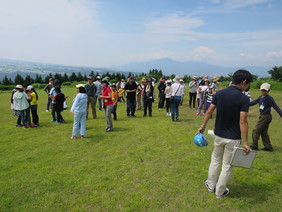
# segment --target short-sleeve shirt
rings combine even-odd
[[[132,84],[128,83],[126,84],[124,90],[133,90],[137,89],[137,85],[134,81]],[[129,99],[134,100],[136,97],[136,92],[128,92],[127,95],[127,99]]]
[[[36,92],[33,92],[29,95],[32,97],[32,101],[31,99],[30,105],[37,105],[37,97],[35,93]]]
[[[106,86],[105,85],[102,89],[102,96],[110,96],[107,94],[112,92],[112,91],[110,87]],[[105,106],[108,106],[113,104],[113,103],[112,99],[106,98],[104,98],[103,101]]]
[[[249,98],[241,92],[241,90],[234,86],[227,87],[229,88],[218,91],[213,98],[212,102],[216,107],[217,110],[216,115],[215,128],[214,132],[217,136],[228,139],[235,139],[233,140],[241,139],[240,123],[240,112],[248,112],[249,106]]]

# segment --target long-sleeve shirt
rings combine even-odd
[[[87,105],[87,101],[88,97],[86,93],[78,93],[74,99],[73,102],[70,112],[86,112]]]
[[[88,96],[92,96],[92,97],[96,96],[97,90],[97,88],[95,84],[93,83],[90,85],[88,82],[85,86],[86,91]]]
[[[190,81],[189,86],[190,90],[188,91],[191,93],[196,93],[198,87],[197,82],[198,81]]]
[[[261,96],[257,99],[251,102],[250,105],[251,106],[258,104],[259,104],[260,108],[260,113],[261,115],[270,114],[271,110],[271,107],[273,107],[280,116],[281,118],[282,116],[282,112],[281,110],[274,100],[271,96],[268,95],[264,97]]]

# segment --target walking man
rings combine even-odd
[[[234,73],[231,86],[216,93],[200,127],[196,133],[203,132],[215,108],[217,109],[214,132],[216,136],[214,142],[214,147],[209,168],[208,177],[205,183],[205,185],[209,192],[215,192],[216,198],[222,198],[229,194],[229,189],[226,187],[229,179],[231,177],[232,169],[230,165],[232,154],[234,147],[239,147],[242,139],[246,153],[249,153],[250,149],[248,142],[248,126],[247,115],[250,101],[248,97],[241,92],[250,87],[250,83],[252,80],[252,76],[250,72],[241,69]],[[222,169],[220,173],[220,165],[222,161]]]

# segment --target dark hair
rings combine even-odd
[[[233,84],[237,85],[243,83],[244,80],[246,80],[246,84],[247,84],[253,81],[253,79],[252,75],[249,71],[242,69],[240,69],[236,71],[233,75],[232,80],[232,84]]]
[[[102,83],[106,83],[108,87],[109,83],[107,80],[103,80],[103,81],[100,82]]]
[[[33,88],[30,90],[33,91],[36,95],[37,101],[39,99],[38,96],[38,95],[35,89]]]
[[[85,87],[79,87],[78,90],[79,88],[79,93],[86,93],[86,91]]]
[[[55,92],[60,93],[61,91],[60,87],[55,87],[54,90]]]

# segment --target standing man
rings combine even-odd
[[[50,92],[53,87],[54,80],[53,78],[49,78],[49,82],[44,88],[44,90],[48,96],[47,103],[46,112],[48,112],[50,108],[52,100],[52,99],[49,95]]]
[[[166,87],[165,82],[165,78],[163,75],[162,78],[161,78],[158,86],[159,94],[159,100],[158,107],[159,109],[163,109],[164,107],[165,98],[165,94],[164,92]]]
[[[99,75],[98,77],[97,75],[96,80],[94,83],[96,87],[97,91],[96,89],[96,99],[98,99],[99,107],[100,112],[102,109],[102,102],[101,98],[97,98],[101,95],[102,95],[102,85],[100,81],[101,79]],[[95,103],[95,107],[96,109],[96,104],[97,100]]]
[[[242,139],[246,153],[249,153],[250,149],[248,142],[248,126],[247,115],[250,101],[248,97],[242,93],[245,90],[250,87],[250,83],[252,80],[252,76],[250,72],[240,69],[234,73],[231,86],[216,93],[200,127],[197,132],[198,133],[204,131],[208,121],[216,107],[217,109],[214,132],[216,136],[214,142],[214,147],[209,168],[208,178],[205,182],[205,185],[209,192],[215,192],[216,198],[222,198],[229,194],[229,189],[226,187],[229,179],[231,177],[232,169],[230,165],[232,155],[234,147],[239,147]],[[222,169],[219,176],[221,161],[222,163]]]
[[[129,82],[125,84],[125,87],[123,92],[126,92],[127,94],[127,115],[128,117],[132,116],[133,117],[137,117],[135,116],[136,102],[136,97],[137,85],[135,81],[135,78],[131,76],[129,79]]]
[[[96,103],[97,99],[96,95],[97,89],[96,85],[94,84],[94,80],[93,76],[88,76],[87,78],[88,82],[89,83],[85,84],[85,89],[88,97],[87,104],[87,109],[86,118],[88,118],[89,106],[91,104],[92,114],[93,119],[97,118],[96,111]]]

